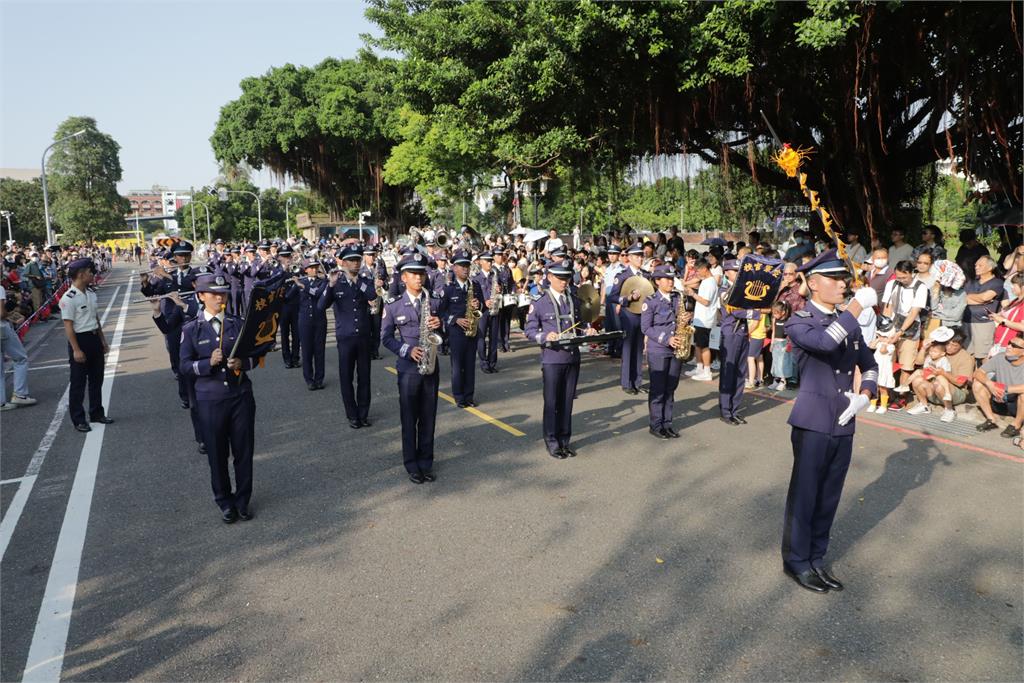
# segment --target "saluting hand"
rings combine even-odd
[[[210,359],[210,366],[214,367],[220,364],[223,360],[223,354],[222,350],[218,348],[214,350],[211,354]]]

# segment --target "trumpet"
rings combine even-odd
[[[196,291],[181,292],[176,291],[165,294],[131,301],[134,303],[144,303],[156,301],[177,296],[180,298],[196,296]]]

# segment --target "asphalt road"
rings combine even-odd
[[[224,526],[212,501],[206,459],[194,450],[187,412],[179,408],[163,342],[144,304],[123,306],[131,266],[120,265],[101,288],[101,311],[112,302],[105,327],[111,337],[125,310],[108,412],[117,422],[85,438],[62,416],[46,450],[46,437],[67,385],[66,347],[57,329],[32,350],[31,390],[41,403],[3,414],[0,507],[8,543],[0,568],[0,680],[66,677],[77,680],[477,679],[1022,680],[1024,457],[996,435],[925,433],[903,418],[860,420],[853,461],[834,529],[830,558],[848,590],[819,597],[796,588],[780,571],[779,542],[790,464],[787,395],[759,394],[746,398],[747,427],[729,427],[717,421],[715,386],[684,380],[676,396],[678,441],[660,442],[646,433],[646,402],[619,392],[615,362],[597,357],[585,359],[573,425],[580,457],[559,462],[547,456],[540,437],[541,389],[537,351],[521,341],[499,359],[499,375],[478,375],[479,410],[510,429],[440,401],[437,434],[437,483],[413,486],[401,465],[396,379],[390,354],[373,363],[372,428],[354,431],[346,425],[339,397],[333,341],[329,340],[326,391],[307,392],[299,370],[285,370],[277,355],[253,375],[258,419],[253,521]],[[20,512],[17,493],[34,458],[39,468]],[[442,391],[448,392],[448,359],[442,358]]]

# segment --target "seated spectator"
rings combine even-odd
[[[914,367],[923,328],[922,319],[927,312],[928,290],[924,284],[913,280],[914,267],[912,261],[904,260],[896,264],[894,271],[895,278],[887,284],[882,297],[883,315],[892,318],[895,330],[896,358],[900,366],[899,392],[906,393],[909,387],[909,377]],[[894,410],[901,409],[907,403],[904,396],[890,406]]]
[[[1019,400],[1019,395],[1024,392],[1024,338],[1018,336],[1010,342],[1010,346],[1006,352],[990,358],[974,373],[972,387],[973,393],[978,406],[986,417],[985,421],[976,427],[979,432],[989,431],[997,428],[993,406],[993,402],[1004,407],[1007,414],[1013,416],[1012,422],[1000,434],[1008,438],[1018,436],[1024,420],[1024,401]]]
[[[1000,300],[1003,290],[1003,281],[995,275],[995,261],[989,256],[979,257],[973,267],[978,277],[968,280],[964,287],[967,305],[964,320],[967,324],[969,338],[968,351],[979,360],[986,358],[993,343],[995,328],[991,315],[998,310]]]
[[[1024,329],[1024,272],[1018,272],[1010,280],[1010,286],[1012,297],[1012,303],[1001,311],[991,314],[990,318],[996,325],[993,340],[993,344],[989,353],[989,357],[1005,352],[1011,340],[1019,335]]]
[[[940,327],[931,334],[918,357],[919,363],[928,367],[925,357],[934,353],[931,349],[943,347],[945,356],[949,369],[936,370],[933,363],[931,373],[922,372],[911,380],[911,388],[920,406],[925,406],[929,403],[936,405],[943,405],[944,409],[940,419],[944,422],[953,422],[957,416],[955,406],[963,404],[969,399],[968,388],[976,366],[974,358],[964,350],[962,334],[949,328]],[[908,414],[917,414],[930,412],[926,409],[920,411],[915,408],[908,409]]]

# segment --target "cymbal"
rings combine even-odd
[[[637,314],[641,314],[644,301],[655,291],[654,287],[650,280],[643,276],[638,275],[632,276],[625,280],[620,290],[623,297],[628,297],[632,291],[637,291],[641,294],[637,300],[629,302],[627,309],[631,312]]]
[[[581,320],[586,323],[594,323],[601,313],[600,298],[600,293],[592,283],[583,283],[577,290],[576,295],[580,302],[580,306],[579,315]]]

